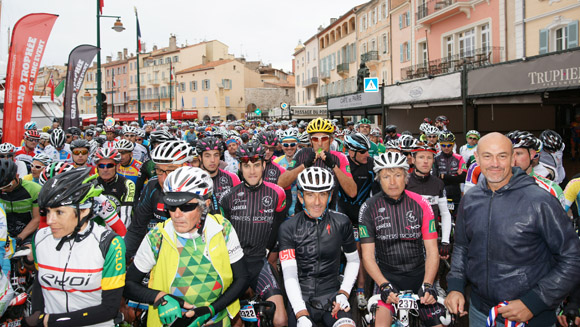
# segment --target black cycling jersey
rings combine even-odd
[[[148,231],[158,223],[167,220],[170,216],[163,200],[164,193],[161,186],[158,181],[157,177],[150,179],[144,189],[134,210],[134,216],[131,224],[128,229],[125,237],[125,241],[127,249],[127,258],[134,256],[140,244]]]
[[[405,190],[397,200],[392,199],[382,191],[366,201],[361,208],[359,218],[359,236],[362,243],[375,243],[375,254],[378,265],[381,271],[386,277],[388,273],[406,273],[424,269],[425,263],[425,255],[424,240],[437,239],[437,235],[435,223],[430,205],[419,194]]]
[[[370,196],[371,192],[376,193],[380,192],[380,185],[375,180],[375,174],[373,170],[374,164],[374,160],[369,156],[367,163],[363,165],[358,165],[349,155],[348,158],[352,176],[357,186],[357,194],[355,198],[352,198],[347,195],[339,185],[338,191],[338,200],[337,200],[339,211],[346,214],[350,218],[351,222],[355,227],[358,226],[358,218],[360,207]]]
[[[447,154],[441,152],[435,156],[435,161],[433,173],[436,176],[444,175],[443,181],[445,184],[446,193],[448,197],[453,199],[454,202],[458,202],[461,194],[460,184],[465,182],[466,173],[467,171],[463,157],[455,153]]]
[[[268,161],[266,164],[263,175],[263,180],[270,183],[277,184],[280,175],[284,173],[287,170],[281,166],[273,161],[273,157],[272,160]]]
[[[155,167],[155,163],[151,160],[146,161],[142,164],[140,174],[135,184],[137,197],[139,197],[140,194],[146,182],[156,175]]]
[[[111,202],[119,215],[125,226],[129,226],[132,218],[132,211],[135,200],[135,184],[130,180],[120,175],[116,174],[114,178],[110,182],[106,182],[99,176],[96,182],[105,190],[101,193],[106,196]]]
[[[218,202],[219,201],[223,193],[240,183],[238,176],[230,172],[220,169],[219,168],[216,175],[212,177],[214,187],[213,194],[216,198]]]
[[[8,232],[11,237],[15,237],[20,234],[32,219],[33,218],[32,211],[34,207],[38,207],[37,199],[41,188],[40,185],[32,181],[28,181],[20,179],[19,184],[13,191],[5,193],[6,192],[0,192],[0,204],[3,206],[6,213]]]
[[[320,219],[309,218],[304,212],[297,213],[293,218],[287,220],[281,225],[278,237],[281,261],[292,259],[297,260],[298,276],[303,298],[333,293],[340,288],[339,272],[341,257],[341,252],[350,253],[356,251],[356,247],[353,234],[353,228],[348,217],[341,213],[331,210],[327,210]]]
[[[434,218],[439,217],[439,207],[438,202],[439,198],[446,197],[445,186],[442,180],[435,176],[428,174],[425,176],[418,176],[415,171],[410,174],[410,177],[406,187],[406,189],[415,193],[419,194],[430,204],[434,214]]]

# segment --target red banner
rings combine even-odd
[[[21,142],[24,132],[24,124],[31,120],[32,108],[32,98],[40,65],[49,35],[58,15],[48,14],[29,14],[20,19],[14,26],[10,48],[5,87],[5,95],[3,128],[4,134],[3,141],[17,145]]]

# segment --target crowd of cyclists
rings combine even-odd
[[[442,303],[447,294],[445,265],[449,265],[453,251],[454,227],[463,196],[471,189],[479,187],[484,177],[476,153],[481,134],[475,130],[468,131],[460,147],[445,115],[432,120],[425,118],[415,131],[398,132],[396,125],[375,128],[368,118],[344,123],[319,117],[311,121],[198,121],[116,125],[110,118],[105,125],[63,129],[57,123],[41,128],[34,122],[27,123],[21,144],[3,143],[0,129],[0,241],[7,243],[1,272],[9,277],[11,247],[31,248],[31,255],[24,261],[36,275],[31,290],[31,313],[21,324],[32,326],[110,326],[132,323],[136,314],[130,302],[147,305],[147,326],[242,326],[240,299],[255,296],[274,303],[273,326],[360,326],[351,304],[365,311],[370,297],[379,294],[374,326],[391,326],[396,318],[400,291],[409,290],[418,295],[418,314],[423,326],[443,326],[441,318],[451,309]],[[565,143],[559,134],[548,129],[537,136],[527,131],[514,130],[505,135],[512,143],[514,158],[512,165],[532,177],[537,186],[555,196],[570,219],[570,228],[577,228],[580,211],[580,175],[567,178],[562,162]],[[567,327],[570,317],[580,326],[580,285],[575,286],[558,308],[551,308],[553,322]]]

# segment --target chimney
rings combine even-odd
[[[153,47],[153,51],[156,51],[158,49],[157,45],[154,45]]]
[[[169,51],[172,51],[177,49],[176,37],[175,35],[171,35],[169,39]]]
[[[112,56],[106,56],[106,63],[110,63],[112,60]]]
[[[324,27],[321,25],[319,25],[318,30],[318,32],[320,32],[324,30]]]
[[[330,24],[332,24],[337,21],[337,18],[330,18]]]
[[[119,51],[118,54],[118,59],[116,60],[122,60],[123,59],[122,54],[123,53]]]
[[[125,61],[128,57],[128,50],[129,49],[125,48],[123,50],[123,58]]]

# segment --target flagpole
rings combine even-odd
[[[115,118],[114,117],[114,110],[115,112],[114,98],[115,88],[114,69],[115,71],[114,66],[111,70],[112,72],[112,76],[111,93],[111,113],[111,117]]]
[[[100,13],[101,9],[100,5],[102,0],[96,0],[97,10],[97,45],[96,45],[99,50],[97,53],[97,70],[96,74],[97,80],[96,79],[97,87],[97,105],[96,109],[97,119],[97,125],[102,124],[103,121],[102,116],[102,99],[101,95],[102,91],[101,78],[101,53],[100,48],[101,50],[100,41]]]
[[[138,16],[136,7],[135,6],[135,11],[137,30],[136,36],[137,48],[136,55],[137,77],[137,97],[138,121],[140,126],[142,127],[141,116],[141,107],[140,88],[140,75],[139,68],[140,64],[139,59],[140,46],[139,33],[140,33],[139,28]]]
[[[170,105],[169,110],[173,109],[172,108],[172,93],[173,75],[173,71],[172,60],[170,60],[170,76],[169,93],[170,98],[169,105]]]

